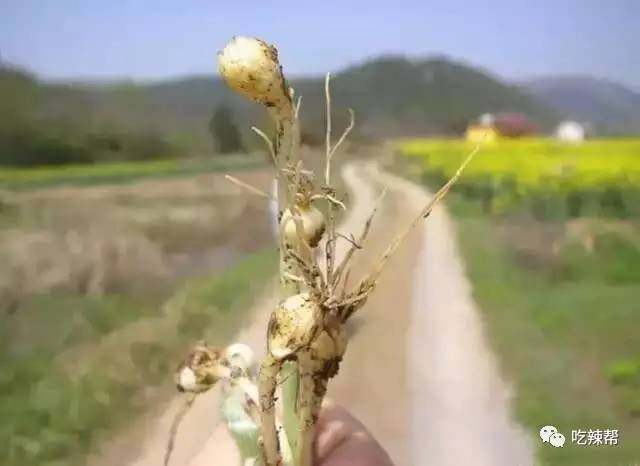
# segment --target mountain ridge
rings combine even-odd
[[[440,55],[419,59],[411,59],[397,55],[387,55],[366,60],[333,73],[334,102],[338,105],[353,107],[362,122],[370,123],[371,131],[381,131],[381,136],[385,136],[386,130],[373,122],[387,119],[390,127],[401,134],[403,126],[409,132],[450,132],[462,123],[486,111],[517,110],[529,112],[546,123],[555,118],[552,112],[517,88],[484,70]],[[209,108],[225,101],[246,117],[247,110],[217,76],[213,75],[191,75],[163,81],[141,82],[128,80],[89,82],[84,81],[43,83],[58,89],[75,90],[87,100],[95,104],[122,94],[125,89],[132,95],[136,94],[153,108],[158,106],[169,112],[178,111],[183,116],[201,119],[206,112],[207,116],[214,110]],[[289,81],[299,95],[303,96],[306,113],[323,112],[323,76],[297,76]],[[306,117],[314,125],[317,118]]]
[[[577,74],[574,75],[557,75],[539,76],[521,81],[521,86],[551,107],[571,118],[580,120],[593,126],[597,134],[640,134],[640,92],[625,85],[610,79]]]

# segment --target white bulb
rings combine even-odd
[[[309,246],[314,247],[319,243],[325,231],[325,223],[324,216],[321,211],[312,205],[302,207],[298,207],[301,226],[301,233]],[[284,236],[287,244],[294,246],[299,243],[298,226],[294,217],[289,209],[284,211],[281,221],[282,226],[283,224]]]
[[[245,344],[237,343],[228,346],[224,352],[227,360],[232,367],[238,367],[244,371],[249,371],[254,364],[255,360],[254,354],[251,348]]]
[[[219,70],[226,83],[237,92],[245,97],[280,111],[292,112],[292,106],[289,91],[286,85],[278,59],[277,50],[272,46],[261,40],[249,37],[237,36],[232,39],[218,55]]]
[[[185,367],[180,371],[178,384],[184,391],[191,392],[196,391],[198,386],[196,376],[193,370],[189,367]]]
[[[309,345],[316,329],[318,320],[321,316],[321,311],[318,305],[311,297],[309,293],[301,293],[287,298],[281,302],[271,315],[268,330],[268,348],[271,354],[278,359],[282,359]]]

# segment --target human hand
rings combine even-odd
[[[314,444],[314,466],[394,466],[386,452],[361,423],[346,410],[333,402],[325,400],[316,427],[316,434]],[[230,465],[238,464],[239,456],[234,443],[225,426],[221,425],[208,440],[203,448],[190,464],[190,466],[210,466],[214,457],[215,464]]]
[[[342,407],[330,401],[324,402],[316,427],[316,436],[314,446],[314,466],[394,466],[387,453],[360,422]]]

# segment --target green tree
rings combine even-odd
[[[214,145],[219,153],[228,153],[239,152],[243,150],[242,138],[234,120],[233,112],[230,107],[223,104],[216,108],[209,122],[209,130],[214,141]]]

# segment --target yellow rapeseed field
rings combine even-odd
[[[640,205],[640,139],[612,139],[592,140],[577,144],[568,143],[546,138],[528,138],[524,139],[501,140],[484,146],[465,171],[460,187],[475,197],[483,195],[500,200],[500,204],[513,204],[536,197],[543,196],[557,200],[572,198],[601,196],[595,203],[605,203],[620,198],[626,212],[635,211]],[[403,153],[411,159],[417,160],[424,169],[425,176],[438,180],[450,177],[470,151],[474,149],[474,144],[463,140],[417,139],[402,141],[399,145]]]

